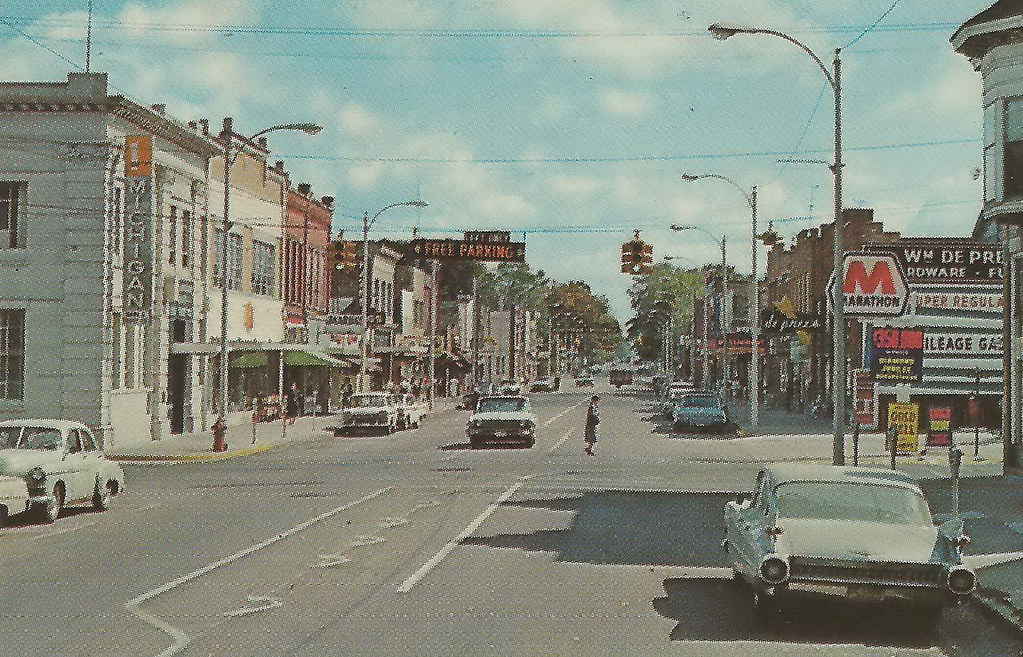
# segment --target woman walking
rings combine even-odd
[[[597,426],[600,422],[599,415],[599,396],[594,395],[591,400],[587,410],[584,438],[586,445],[584,452],[589,456],[594,456],[593,446],[597,441]]]

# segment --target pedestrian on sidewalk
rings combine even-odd
[[[346,380],[342,389],[342,408],[347,408],[350,406],[352,395],[354,394],[354,390],[350,380]]]
[[[585,424],[584,441],[586,444],[584,451],[588,456],[594,456],[593,446],[597,441],[597,426],[600,422],[599,415],[599,396],[595,395],[591,398],[587,411]]]
[[[291,388],[287,391],[286,410],[286,419],[289,424],[294,424],[296,419],[300,412],[301,394],[296,382],[292,382]]]

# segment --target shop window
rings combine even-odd
[[[1023,198],[1023,99],[1010,99],[1005,106],[1003,153],[1003,182],[1004,198]]]
[[[192,216],[190,211],[184,210],[181,214],[181,265],[184,267],[190,267],[193,235],[192,226]]]
[[[171,205],[169,209],[170,213],[168,219],[169,232],[168,255],[168,263],[174,266],[177,262],[177,242],[178,210],[177,206]]]
[[[273,296],[275,292],[275,261],[276,257],[274,245],[254,240],[252,250],[252,293],[261,295]]]
[[[25,338],[25,310],[0,310],[0,399],[19,400],[24,399],[24,360]]]
[[[237,290],[242,289],[242,276],[243,242],[241,234],[229,234],[227,242],[228,251],[227,276],[227,281],[228,289]]]
[[[24,206],[27,189],[27,182],[0,182],[0,248],[8,248],[12,249],[24,247],[23,230]]]

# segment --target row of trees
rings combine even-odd
[[[577,318],[573,325],[579,334],[579,355],[592,363],[606,362],[616,354],[623,340],[621,326],[610,310],[610,305],[606,296],[594,294],[588,284],[579,280],[560,282],[551,278],[542,270],[534,270],[526,263],[502,263],[491,269],[475,262],[459,262],[446,265],[441,280],[441,298],[455,299],[459,294],[472,294],[474,287],[482,307],[492,310],[503,310],[512,307],[532,311],[537,320],[538,337],[542,344],[547,344],[552,326],[556,329],[567,317]]]

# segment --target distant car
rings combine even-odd
[[[43,521],[54,522],[67,505],[90,502],[97,511],[109,509],[113,497],[123,492],[125,487],[123,470],[117,463],[106,458],[89,428],[82,423],[59,420],[13,420],[0,423],[0,474],[5,476],[4,494],[17,493],[7,509],[14,512],[20,504],[20,487],[13,485],[6,477],[20,478],[25,484],[28,497],[26,510],[36,512]]]
[[[398,411],[397,429],[402,430],[419,427],[423,419],[428,413],[427,405],[419,400],[414,396],[410,394],[400,394],[396,396],[396,403]]]
[[[683,395],[698,392],[693,384],[682,382],[671,383],[666,390],[664,399],[661,404],[661,411],[666,418],[672,418],[673,412],[676,405]]]
[[[594,378],[589,375],[580,375],[575,378],[575,383],[577,387],[594,387]]]
[[[543,379],[539,379],[533,382],[530,386],[530,392],[550,392],[554,391],[554,383],[552,379],[547,378]]]
[[[696,392],[681,395],[674,403],[672,414],[672,422],[675,430],[692,429],[712,429],[724,432],[734,431],[736,427],[729,417],[727,408],[717,394],[706,392]]]
[[[507,379],[501,382],[497,388],[497,393],[501,395],[518,395],[522,394],[522,385],[513,380]]]
[[[725,538],[722,542],[735,577],[752,585],[754,607],[760,616],[776,612],[790,595],[820,594],[878,603],[888,600],[908,602],[920,607],[922,622],[938,622],[941,608],[969,597],[976,588],[976,574],[963,564],[962,547],[968,543],[960,517],[936,528],[923,492],[915,482],[882,469],[788,464],[766,466],[758,475],[753,498],[727,502],[724,511]]]
[[[371,392],[352,395],[349,406],[338,415],[336,424],[324,426],[324,430],[333,431],[335,437],[358,432],[381,431],[387,434],[394,433],[399,427],[399,412],[397,403],[397,396],[387,392]]]
[[[617,388],[627,385],[633,385],[633,374],[632,370],[616,368],[609,371],[609,383]]]
[[[471,448],[476,449],[489,442],[516,442],[529,449],[535,444],[537,419],[533,413],[528,399],[522,396],[501,395],[484,397],[479,400],[476,410],[467,421],[466,432]]]

